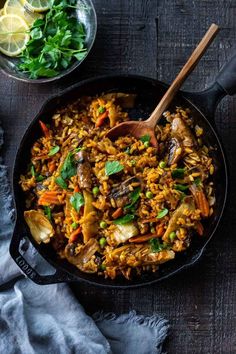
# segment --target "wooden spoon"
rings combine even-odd
[[[175,95],[183,83],[193,70],[211,43],[218,32],[219,28],[216,24],[212,24],[182,69],[166,92],[154,110],[149,118],[145,121],[129,121],[121,123],[108,131],[107,136],[112,140],[114,140],[120,136],[124,136],[129,134],[137,138],[139,138],[145,135],[149,135],[151,144],[154,146],[158,145],[155,134],[155,127],[158,122],[162,116],[163,113],[167,108],[173,99]]]

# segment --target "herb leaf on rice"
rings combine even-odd
[[[105,172],[106,176],[108,176],[118,173],[124,169],[124,166],[123,165],[118,162],[120,161],[107,161],[105,164]]]

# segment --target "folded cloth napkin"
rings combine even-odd
[[[2,165],[2,161],[0,159],[0,353],[9,354],[46,354],[78,354],[103,354],[107,353],[122,354],[153,354],[162,352],[162,345],[167,335],[169,325],[166,320],[157,315],[149,316],[138,316],[133,310],[128,314],[117,316],[113,314],[96,313],[92,318],[87,315],[66,284],[57,284],[40,286],[25,278],[9,255],[9,243],[13,227],[14,212],[8,183],[6,167]],[[32,247],[31,254],[32,262],[36,263],[39,257]],[[0,148],[3,141],[3,133],[0,127]]]

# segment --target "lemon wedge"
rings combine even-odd
[[[0,9],[0,16],[4,15],[4,9],[2,9],[4,8]]]
[[[25,48],[28,41],[30,37],[27,32],[29,28],[27,24],[20,16],[11,14],[9,15],[4,15],[0,17],[0,51],[4,54],[8,56],[14,57],[20,54]]]
[[[24,3],[24,7],[30,11],[30,12],[37,13],[48,11],[51,6],[51,0],[25,0]]]
[[[22,0],[7,0],[5,4],[3,9],[5,15],[9,15],[12,14],[20,16],[30,27],[36,19],[41,18],[42,18],[42,15],[35,13],[31,12],[27,9],[24,6],[24,1]]]

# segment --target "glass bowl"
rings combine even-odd
[[[0,53],[0,70],[5,74],[15,79],[29,83],[45,83],[54,81],[59,79],[67,75],[79,67],[82,62],[84,61],[91,49],[95,40],[97,29],[97,19],[95,10],[93,4],[91,0],[78,0],[78,9],[76,9],[76,17],[85,27],[86,33],[85,44],[87,48],[87,54],[82,60],[74,62],[69,68],[62,71],[55,77],[46,78],[30,79],[27,74],[24,73],[17,70],[17,65],[19,61],[19,58],[12,58]],[[3,7],[5,1],[0,0],[0,6]]]

